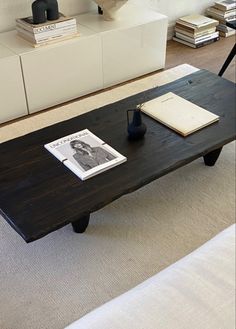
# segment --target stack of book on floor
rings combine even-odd
[[[217,27],[218,32],[219,30],[220,36],[227,37],[235,34],[235,30],[231,28],[226,25],[227,22],[231,22],[236,20],[236,0],[226,0],[224,1],[216,1],[214,6],[212,6],[206,10],[206,14],[210,17],[218,20],[220,24]]]
[[[78,36],[76,20],[75,18],[66,16],[60,13],[59,19],[52,21],[48,21],[44,23],[40,24],[33,24],[33,18],[29,17],[16,19],[16,28],[18,35],[27,41],[33,46],[36,47],[53,43],[63,40],[72,38],[73,37]]]
[[[220,23],[216,20],[202,15],[191,15],[180,18],[176,21],[175,28],[175,35],[172,39],[193,48],[198,48],[209,44],[219,40],[219,33],[220,32],[216,31],[216,26]]]

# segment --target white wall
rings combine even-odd
[[[15,24],[15,18],[30,16],[31,14],[31,5],[34,0],[0,0],[0,32],[9,30],[14,28]],[[95,6],[92,0],[58,0],[59,6],[60,11],[67,15],[71,15],[87,11],[91,8]]]
[[[200,13],[204,12],[204,9],[215,2],[211,0],[128,0],[132,3],[150,8],[164,14],[168,16],[170,25],[179,17],[185,15],[195,12]],[[21,17],[25,17],[31,15],[31,4],[34,0],[0,0],[0,32],[8,30],[13,29],[15,25],[15,18]],[[94,4],[92,0],[58,0],[60,11],[68,15],[71,15],[83,12],[85,12],[94,7]]]
[[[198,14],[204,13],[205,9],[210,6],[214,4],[214,0],[130,0],[130,3],[134,3],[143,6],[144,4],[150,8],[158,12],[166,15],[169,19],[169,25],[173,25],[177,18],[194,13],[200,13]]]

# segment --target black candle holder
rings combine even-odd
[[[134,109],[131,109],[127,110],[127,120],[128,128],[127,126],[128,136],[129,140],[138,140],[144,137],[145,134],[147,129],[146,125],[142,122],[141,110],[141,106],[139,106]],[[130,121],[129,114],[131,112],[133,112],[133,117],[132,122]]]
[[[32,10],[33,20],[34,24],[39,24],[44,23],[48,20],[57,20],[59,17],[58,3],[57,0],[37,0],[32,3]]]
[[[99,5],[98,8],[98,13],[99,15],[103,15],[103,11],[101,7]]]

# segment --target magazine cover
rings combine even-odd
[[[87,179],[104,171],[108,169],[118,165],[126,161],[127,159],[92,133],[87,129],[86,129],[76,133],[66,136],[45,145],[43,146],[62,162],[74,173],[81,179],[83,180]]]

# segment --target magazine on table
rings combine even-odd
[[[83,130],[61,138],[49,143],[43,146],[50,152],[59,160],[65,165],[75,174],[82,180],[85,180],[120,164],[128,160],[122,155],[91,132],[87,129]]]

